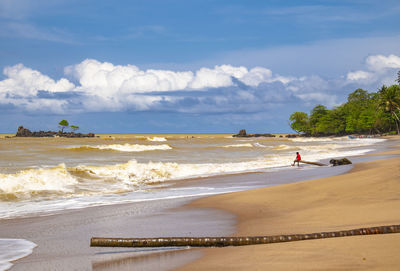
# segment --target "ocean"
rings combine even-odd
[[[61,210],[131,201],[140,201],[171,197],[191,196],[198,194],[228,192],[235,187],[226,187],[215,192],[213,187],[201,187],[201,177],[252,172],[264,172],[280,170],[290,167],[298,150],[306,161],[319,161],[330,158],[359,155],[374,150],[373,144],[385,139],[351,139],[347,137],[325,138],[286,138],[282,137],[268,138],[236,138],[229,135],[105,135],[95,138],[6,138],[0,140],[0,218],[8,218],[46,214]],[[189,180],[199,177],[199,187],[190,189],[170,189],[178,181],[184,188],[184,180]]]
[[[376,150],[378,145],[386,139],[378,138],[358,138],[340,137],[318,138],[288,138],[278,136],[274,138],[236,138],[226,134],[194,135],[179,134],[155,135],[102,135],[92,138],[0,138],[0,220],[25,217],[46,216],[66,210],[131,202],[143,202],[167,199],[175,199],[224,193],[271,185],[271,183],[252,183],[250,177],[248,182],[235,183],[235,177],[229,182],[206,182],[207,177],[260,172],[273,174],[280,171],[297,170],[317,170],[317,166],[302,164],[300,168],[290,166],[299,151],[304,160],[328,163],[331,158],[350,157],[364,154]],[[35,246],[32,242],[22,239],[0,239],[0,252],[5,258],[0,258],[0,270],[6,270],[10,266],[9,261],[30,254]],[[13,251],[9,256],[5,251]]]

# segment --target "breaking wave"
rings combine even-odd
[[[266,146],[257,142],[253,144],[255,145],[253,146],[257,147],[266,148],[270,146]]]
[[[298,137],[296,138],[289,139],[292,141],[295,142],[324,142],[331,141],[339,139],[340,138],[323,137]]]
[[[148,137],[146,138],[148,141],[157,142],[163,142],[167,141],[167,139],[163,137]]]
[[[27,169],[14,174],[0,174],[0,200],[14,200],[29,199],[36,196],[49,195],[65,195],[74,192],[74,187],[78,182],[68,171],[64,163],[52,168]]]
[[[276,150],[284,150],[297,149],[297,147],[293,146],[288,146],[290,145],[281,144],[283,145],[274,146],[273,149]]]
[[[277,157],[243,162],[221,163],[185,164],[173,162],[156,162],[140,163],[135,160],[131,160],[125,163],[101,166],[80,165],[75,167],[67,167],[63,164],[50,168],[44,168],[23,170],[16,173],[4,174],[0,174],[0,201],[15,201],[36,199],[50,199],[76,196],[120,193],[134,191],[142,189],[150,185],[161,184],[167,181],[205,176],[258,170],[269,166],[281,164],[285,166],[288,162]]]
[[[232,148],[239,147],[253,147],[253,145],[249,143],[244,143],[246,144],[240,144],[226,145],[222,147],[226,148],[230,148],[234,147]]]
[[[131,144],[125,143],[127,144],[120,144],[102,145],[98,145],[94,146],[88,145],[68,148],[68,149],[73,150],[97,149],[100,150],[109,150],[125,152],[141,152],[145,151],[162,150],[169,150],[173,148],[166,144],[158,145],[149,145]]]

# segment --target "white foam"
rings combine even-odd
[[[148,137],[146,138],[148,141],[159,142],[163,142],[167,141],[167,139],[163,137]]]
[[[328,137],[299,137],[295,138],[291,138],[290,140],[293,142],[328,142],[334,140],[334,138]]]
[[[253,144],[255,145],[253,146],[257,147],[266,148],[271,146],[267,146],[257,142]]]
[[[111,150],[125,152],[141,152],[145,151],[164,150],[169,150],[173,148],[166,144],[158,145],[147,145],[135,144],[131,144],[125,143],[127,144],[119,144],[101,145],[97,145],[93,146],[89,145],[68,148],[71,149],[92,149],[107,150]]]
[[[225,148],[231,148],[246,147],[253,147],[253,145],[249,143],[244,143],[246,144],[235,144],[222,146]]]
[[[29,169],[23,170],[14,174],[0,174],[0,199],[9,199],[13,200],[18,199],[27,199],[44,193],[47,194],[61,194],[63,195],[74,192],[73,188],[78,182],[68,171],[64,163],[55,167],[49,168]]]
[[[24,239],[0,239],[0,271],[7,270],[12,267],[13,264],[11,262],[27,256],[31,254],[33,250],[36,246],[34,243]]]
[[[299,147],[293,146],[282,144],[274,147],[272,148],[275,150],[287,150],[292,149],[296,149]]]

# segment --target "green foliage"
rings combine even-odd
[[[368,93],[368,91],[362,89],[358,89],[348,95],[348,99],[346,103],[338,107],[328,110],[324,105],[318,105],[313,108],[309,116],[303,112],[295,112],[290,117],[290,127],[294,130],[309,135],[317,136],[336,135],[341,135],[355,133],[376,133],[391,132],[395,127],[398,134],[399,133],[400,121],[400,86],[396,85],[388,87],[384,86],[376,93]]]
[[[309,134],[309,118],[307,113],[301,112],[296,112],[292,114],[291,115],[289,119],[290,121],[290,126],[291,128],[299,133],[302,133]]]
[[[400,71],[398,71],[397,76],[398,76],[396,81],[397,81],[400,86]]]
[[[311,134],[314,135],[320,135],[324,134],[323,129],[324,123],[328,122],[329,121],[329,117],[327,116],[328,112],[327,108],[322,105],[318,105],[313,108],[311,112],[310,117]]]
[[[61,130],[61,132],[64,132],[64,129],[68,127],[69,125],[69,124],[67,120],[63,120],[59,122],[59,127]]]
[[[379,103],[380,107],[391,114],[396,126],[397,134],[399,134],[400,133],[399,128],[400,124],[400,120],[399,116],[400,112],[400,86],[398,85],[393,85],[387,88],[384,84],[381,89],[379,91]]]
[[[74,132],[79,129],[79,127],[74,125],[70,125],[70,127]]]

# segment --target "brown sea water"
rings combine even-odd
[[[115,203],[119,201],[135,201],[169,197],[179,197],[198,194],[227,192],[236,188],[229,187],[216,191],[207,190],[199,183],[199,187],[179,191],[171,190],[170,186],[178,180],[187,180],[202,177],[250,172],[261,172],[281,170],[290,167],[296,150],[302,154],[304,160],[317,161],[333,157],[357,155],[373,150],[373,144],[379,143],[383,139],[351,139],[347,137],[329,138],[299,138],[289,139],[284,137],[266,138],[235,138],[230,135],[188,135],[184,134],[150,135],[103,135],[93,138],[0,138],[0,206],[7,206],[0,211],[0,218],[14,217],[65,209]]]

